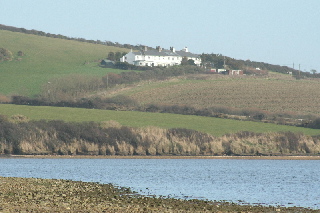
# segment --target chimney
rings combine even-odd
[[[173,52],[175,52],[175,48],[174,47],[170,47],[170,50]]]
[[[182,51],[187,52],[188,52],[188,48],[186,46],[183,50],[182,48]]]
[[[157,46],[156,49],[158,52],[161,52],[162,50],[163,49],[159,46]]]

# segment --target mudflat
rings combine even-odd
[[[165,197],[145,196],[132,192],[130,188],[116,187],[110,184],[105,184],[86,182],[65,180],[51,179],[25,178],[7,177],[0,177],[0,212],[319,212],[319,210],[314,210],[297,207],[283,208],[285,207],[267,207],[259,206],[241,205],[220,201],[190,200],[184,200]]]

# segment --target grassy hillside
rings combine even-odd
[[[40,36],[0,30],[0,47],[10,50],[14,54],[14,59],[11,61],[0,62],[0,94],[4,94],[8,95],[12,94],[33,95],[39,92],[40,86],[55,77],[59,77],[73,73],[102,76],[112,69],[102,69],[97,66],[96,60],[106,58],[108,52],[127,52],[127,49],[75,41],[51,38]],[[22,51],[25,56],[17,56],[18,51]],[[117,70],[111,70],[114,72],[120,72]]]
[[[297,80],[288,75],[271,73],[268,77],[211,75],[185,75],[166,81],[156,81],[140,82],[135,85],[121,85],[106,91],[101,91],[96,95],[102,97],[102,101],[107,97],[119,95],[128,96],[137,101],[138,105],[148,105],[148,104],[189,106],[198,109],[214,107],[234,108],[242,110],[262,110],[273,113],[279,113],[285,118],[298,114],[314,114],[319,115],[320,99],[320,81],[316,79],[305,79]],[[13,53],[14,57],[12,61],[0,62],[0,94],[11,95],[17,94],[27,96],[38,94],[42,85],[48,85],[49,80],[54,86],[54,78],[59,78],[73,74],[79,74],[95,76],[104,76],[108,72],[123,72],[120,70],[98,68],[98,60],[106,57],[109,52],[125,52],[129,50],[115,47],[47,37],[0,30],[0,46],[9,50]],[[222,134],[226,132],[246,130],[252,131],[257,123],[247,124],[245,128],[238,130],[239,127],[225,128],[229,130],[215,133]],[[84,97],[89,98],[94,98],[96,87],[88,93],[83,92],[80,97],[73,98],[69,100]],[[163,128],[167,125],[175,125],[176,119],[175,115],[167,115],[173,117],[163,122]],[[210,125],[202,125],[201,128],[194,127],[190,128],[206,132],[210,131]],[[70,80],[66,80],[63,90],[69,91]],[[48,89],[48,94],[54,94],[56,90]],[[126,121],[134,124],[139,119],[134,117],[135,121]],[[24,56],[18,56],[19,51],[23,52]],[[151,116],[151,120],[161,118]],[[267,118],[273,120],[273,114]],[[231,114],[234,112],[222,112],[226,114]],[[43,118],[47,118],[45,114]],[[190,127],[180,126],[186,128]]]
[[[156,104],[188,106],[192,106],[196,108],[204,108],[221,106],[242,109],[258,109],[276,113],[309,114],[320,114],[320,81],[316,79],[297,80],[288,75],[271,73],[266,77],[251,77],[249,76],[237,77],[218,75],[206,75],[188,76],[174,79],[169,81],[140,83],[133,87],[119,90],[112,93],[112,95],[127,95],[142,104]]]
[[[136,127],[155,126],[163,128],[184,128],[191,129],[211,134],[216,136],[220,136],[227,133],[233,133],[241,131],[264,132],[279,132],[284,131],[301,132],[307,135],[319,135],[320,131],[319,130],[278,125],[245,121],[240,121],[225,119],[195,116],[190,116],[173,114],[157,113],[149,113],[130,111],[116,111],[87,109],[67,108],[53,107],[37,107],[13,105],[0,104],[0,114],[9,116],[18,114],[27,116],[31,119],[39,120],[43,119],[71,121],[79,122],[86,121],[94,121],[98,122],[112,120],[118,121],[121,125]]]
[[[108,95],[128,95],[139,103],[145,104],[184,105],[199,108],[215,107],[219,106],[243,109],[258,109],[276,113],[319,114],[320,100],[320,81],[316,79],[308,80],[296,80],[288,75],[278,74],[273,74],[267,78],[245,77],[234,77],[215,75],[188,76],[176,79],[174,81],[139,83],[137,87],[132,87],[113,92],[103,93]],[[98,59],[105,58],[110,51],[125,52],[129,50],[114,47],[69,40],[51,38],[40,36],[0,30],[0,47],[10,50],[15,58],[11,61],[0,62],[0,94],[10,95],[15,94],[31,96],[39,93],[41,85],[45,84],[53,78],[60,77],[75,73],[88,75],[103,76],[108,72],[122,72],[122,70],[104,69],[98,67]],[[25,56],[17,56],[18,51],[22,51]]]

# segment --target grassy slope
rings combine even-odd
[[[118,72],[118,70],[106,69],[97,68],[97,63],[85,63],[105,58],[110,51],[117,52],[115,51],[127,52],[127,49],[112,47],[107,46],[67,40],[51,38],[8,31],[0,30],[0,47],[6,48],[12,52],[15,58],[13,61],[7,62],[0,62],[0,94],[10,94],[33,95],[39,92],[40,86],[52,78],[74,73],[103,76],[109,71]],[[21,61],[15,60],[19,58],[16,53],[21,50],[25,55],[21,57]]]
[[[320,90],[318,89],[320,85],[320,81],[316,79],[312,80],[296,80],[287,75],[271,73],[270,78],[261,78],[247,77],[241,78],[225,76],[212,75],[208,75],[206,79],[197,80],[191,79],[177,79],[173,81],[155,82],[151,84],[139,84],[139,86],[113,93],[113,95],[123,94],[127,95],[143,104],[148,104],[153,103],[157,104],[178,105],[185,105],[199,108],[219,106],[225,106],[235,108],[248,108],[265,110],[271,112],[285,112],[303,114],[320,114]]]
[[[264,132],[277,132],[284,131],[301,132],[307,135],[320,135],[320,130],[311,129],[277,125],[245,121],[241,121],[195,116],[189,116],[172,114],[150,113],[139,112],[117,111],[86,109],[69,108],[49,107],[37,107],[0,104],[0,114],[9,115],[9,116],[19,114],[24,115],[32,119],[38,120],[43,119],[73,121],[77,122],[88,121],[94,121],[98,122],[103,121],[113,120],[117,121],[123,125],[135,127],[154,126],[165,128],[183,128],[192,129],[218,136],[228,133],[243,131]]]
[[[118,72],[120,70],[100,69],[94,61],[105,57],[109,51],[129,51],[124,49],[80,42],[24,34],[0,30],[0,46],[10,50],[14,55],[14,61],[0,63],[0,94],[10,94],[33,95],[38,93],[40,86],[54,77],[60,77],[73,73],[103,76],[109,71]],[[1,105],[0,114],[23,114],[33,119],[60,119],[68,121],[93,121],[116,120],[124,125],[133,126],[147,126],[152,125],[167,128],[179,127],[198,130],[216,135],[246,130],[258,132],[279,131],[300,131],[310,135],[317,135],[320,131],[314,130],[268,124],[199,117],[168,114],[154,114],[135,112],[123,112],[79,109],[36,107]],[[211,97],[212,94],[219,94],[232,88],[233,92],[241,91],[238,100],[250,100],[249,96],[243,97],[249,91],[262,91],[259,95],[267,93],[272,94],[268,89],[273,89],[274,85],[263,79],[258,81],[250,79],[244,80],[208,79],[210,80],[180,80],[173,82],[165,82],[140,85],[138,89],[124,90],[126,94],[130,95],[142,103],[160,102],[169,104],[198,105],[205,107],[211,104],[218,105],[234,106],[234,98],[225,94],[221,100],[228,100],[232,102],[219,102],[219,97]],[[315,103],[320,100],[313,97],[319,97],[318,90],[307,85],[319,86],[317,82],[311,83],[300,81],[289,88],[298,88],[303,91],[304,97],[308,99],[298,100],[298,102],[307,103],[312,96]],[[20,50],[25,53],[21,61],[17,60],[17,54]],[[278,86],[283,84],[286,80],[280,79]],[[314,91],[315,94],[307,95]],[[261,85],[266,86],[262,90]],[[254,100],[251,104],[258,101]]]

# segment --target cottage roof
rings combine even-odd
[[[102,62],[106,63],[110,63],[115,64],[115,62],[107,59],[103,59]]]
[[[133,52],[132,53],[136,55],[156,56],[169,56],[191,57],[200,57],[196,54],[194,54],[189,52],[181,51],[177,51],[173,52],[170,50],[163,49],[159,52],[158,50],[149,50],[145,51]]]
[[[183,57],[189,57],[198,58],[199,56],[199,55],[191,53],[191,52],[180,51],[176,51],[176,53]]]
[[[139,55],[154,56],[180,56],[174,52],[169,51],[171,50],[166,50],[162,49],[160,52],[157,50],[149,50],[145,51],[133,52],[135,55]]]

